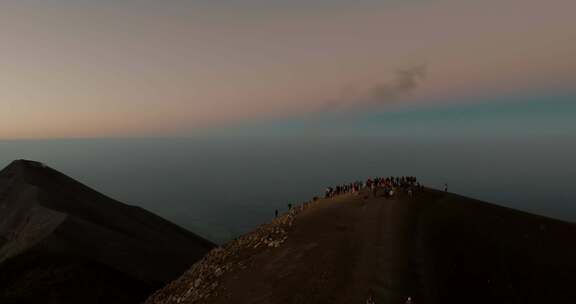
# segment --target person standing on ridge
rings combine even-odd
[[[366,300],[366,304],[376,304],[376,303],[373,291],[371,290],[370,289],[368,299]]]
[[[449,185],[445,184],[444,191],[447,192],[448,192],[448,186]]]

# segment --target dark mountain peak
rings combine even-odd
[[[46,166],[42,163],[37,161],[23,159],[19,159],[13,161],[10,166],[23,167],[28,167],[41,168]]]
[[[87,206],[96,204],[103,208],[107,206],[114,208],[123,208],[127,206],[108,197],[72,178],[52,168],[41,162],[29,160],[21,159],[12,162],[4,169],[0,173],[0,191],[13,193],[22,191],[26,188],[33,187],[37,190],[38,195],[43,195],[37,202],[46,207],[65,213],[74,213],[70,208],[75,209],[80,208],[87,212],[91,212]]]
[[[187,238],[208,248],[213,247],[212,243],[161,218],[141,208],[125,204],[107,196],[64,174],[40,162],[28,160],[15,160],[10,165],[0,172],[0,195],[0,202],[10,203],[11,198],[17,198],[29,193],[26,200],[20,204],[8,204],[20,209],[23,204],[28,206],[35,205],[65,214],[76,219],[107,229],[129,235],[137,234],[144,238],[155,236],[160,240],[164,239],[161,234],[167,232],[171,236],[176,235],[180,238]],[[11,210],[0,210],[0,215]]]
[[[44,164],[40,162],[29,160],[20,159],[12,162],[4,169],[0,173],[0,178],[30,177],[31,176],[40,174],[49,170],[54,171]]]
[[[47,168],[47,166],[40,162],[30,160],[20,159],[19,160],[15,160],[9,164],[6,168],[6,169],[11,170],[36,170],[43,169]]]
[[[39,162],[27,160],[16,160],[0,172],[0,303],[4,303],[3,288],[7,286],[1,282],[17,282],[26,286],[41,284],[46,281],[43,276],[45,267],[57,269],[54,273],[75,267],[80,269],[68,275],[75,278],[70,281],[91,280],[103,273],[111,279],[129,279],[139,286],[144,282],[140,296],[145,296],[151,287],[157,287],[175,278],[214,246],[211,242],[139,207],[127,205],[111,198],[58,171]],[[11,266],[18,269],[13,276],[2,276]],[[33,256],[33,261],[17,262],[26,256]],[[67,262],[81,258],[80,263]],[[115,296],[114,290],[104,292]],[[67,289],[62,291],[66,294],[72,291]],[[115,300],[106,302],[123,303]]]

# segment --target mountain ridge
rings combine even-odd
[[[14,284],[29,285],[40,284],[45,277],[60,271],[68,277],[86,277],[87,281],[96,280],[100,276],[107,276],[107,280],[113,281],[118,278],[135,286],[130,302],[134,303],[134,298],[143,299],[150,291],[175,278],[214,246],[211,242],[139,207],[123,204],[39,162],[24,160],[16,160],[0,172],[0,267],[19,271],[11,271],[15,278],[4,277],[4,283],[16,280]],[[120,293],[116,286],[109,286],[102,296],[111,297],[105,292]],[[0,297],[10,293],[9,288],[3,289],[0,283]],[[68,289],[63,287],[58,297],[66,297]],[[27,282],[26,273],[37,282]],[[65,280],[66,284],[77,284],[72,280]],[[23,260],[36,262],[28,265]],[[61,281],[56,275],[54,282]],[[42,292],[50,292],[48,287]],[[89,270],[84,274],[83,267]]]
[[[254,231],[212,251],[182,276],[157,292],[147,300],[146,304],[199,303],[221,304],[228,303],[280,304],[299,303],[366,303],[371,298],[377,303],[434,303],[440,304],[481,303],[576,303],[576,292],[571,285],[572,279],[576,274],[576,247],[570,245],[576,242],[576,224],[566,222],[507,208],[446,192],[427,188],[412,195],[402,191],[389,198],[380,189],[375,196],[370,190],[307,202]]]

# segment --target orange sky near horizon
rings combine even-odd
[[[554,92],[573,89],[576,82],[576,2],[560,0],[540,1],[535,0],[402,2],[391,5],[372,3],[364,6],[353,2],[333,4],[325,0],[299,1],[276,8],[269,4],[262,10],[207,4],[199,5],[170,1],[163,4],[146,1],[127,1],[122,5],[104,1],[86,6],[66,0],[53,0],[50,5],[41,2],[8,0],[0,4],[0,106],[3,110],[0,119],[0,139],[35,138],[165,136],[188,134],[211,127],[258,119],[295,116],[317,111],[328,101],[341,98],[343,89],[352,88],[362,96],[376,86],[393,82],[397,70],[425,64],[428,70],[426,79],[410,94],[405,96],[404,102],[425,103],[429,101],[466,101],[467,96],[495,96],[533,90]],[[249,7],[257,8],[265,6],[256,0],[247,0]],[[345,101],[352,104],[359,101],[353,98]]]

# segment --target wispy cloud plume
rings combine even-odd
[[[403,97],[407,96],[419,87],[422,82],[426,79],[428,72],[427,65],[424,64],[408,68],[397,70],[394,79],[388,82],[375,85],[363,91],[359,91],[352,89],[345,89],[338,99],[327,102],[324,108],[326,110],[335,110],[352,107],[381,105],[393,103],[400,101]]]
[[[386,83],[378,85],[370,89],[371,100],[376,103],[384,103],[393,102],[415,90],[426,77],[427,75],[427,65],[421,65],[406,69],[396,71],[395,79],[390,83]]]

